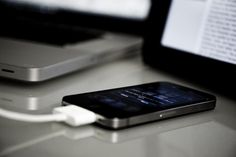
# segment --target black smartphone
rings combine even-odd
[[[167,82],[157,82],[155,83],[151,83],[107,90],[81,94],[65,96],[62,101],[62,105],[76,105],[87,109],[92,111],[96,113],[98,117],[97,123],[103,126],[113,129],[118,129],[152,121],[164,119],[174,117],[191,113],[214,109],[216,102],[216,97],[210,94],[192,89],[190,88]]]

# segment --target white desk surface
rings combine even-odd
[[[217,106],[215,110],[185,116],[157,122],[146,124],[132,128],[115,131],[105,130],[92,125],[76,128],[72,128],[64,124],[54,123],[35,124],[12,121],[4,118],[0,118],[0,156],[17,157],[88,157],[94,156],[99,157],[174,157],[236,157],[236,101],[218,94],[211,90],[217,97]],[[0,79],[0,107],[10,110],[35,114],[49,113],[53,107],[60,105],[61,98],[65,95],[92,91],[124,86],[157,81],[169,81],[203,90],[207,90],[203,88],[167,74],[152,69],[144,65],[138,56],[133,58],[120,60],[101,65],[38,84],[27,84]]]

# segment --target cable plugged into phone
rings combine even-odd
[[[62,107],[53,108],[53,114],[47,115],[31,115],[13,112],[0,109],[0,115],[10,119],[32,122],[51,122],[53,121],[64,122],[72,126],[79,126],[96,122],[106,127],[114,129],[123,128],[156,120],[164,119],[198,112],[215,109],[216,100],[216,96],[190,88],[167,82],[155,82],[146,84],[126,87],[95,92],[64,96],[62,100]],[[94,108],[104,111],[104,112],[93,113]]]
[[[30,122],[40,123],[41,122],[64,122],[69,125],[74,127],[84,125],[93,123],[96,121],[97,117],[95,113],[86,109],[73,105],[68,105],[70,106],[65,106],[57,107],[53,109],[53,114],[45,115],[33,115],[21,113],[19,113],[3,109],[0,108],[0,116],[10,119],[19,121]]]

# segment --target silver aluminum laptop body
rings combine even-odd
[[[36,43],[4,38],[0,38],[0,76],[3,77],[29,82],[37,82],[46,80],[72,72],[95,64],[100,63],[124,56],[130,54],[128,53],[136,52],[140,49],[141,45],[141,39],[134,37],[119,35],[114,35],[106,34],[102,36],[102,37],[78,43],[78,44],[69,45],[62,47],[53,46],[49,45]]]

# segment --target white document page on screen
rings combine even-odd
[[[161,43],[164,46],[172,48],[177,49],[215,59],[234,64],[236,64],[236,0],[173,0],[171,5]]]

